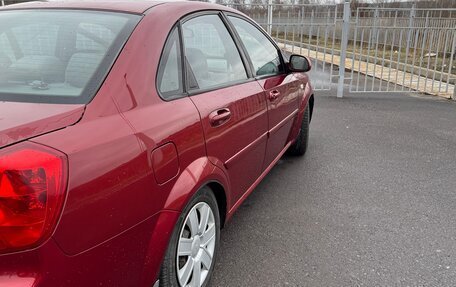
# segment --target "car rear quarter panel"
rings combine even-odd
[[[19,286],[24,287],[43,287],[64,286],[69,287],[92,286],[138,286],[151,287],[157,276],[162,257],[168,243],[165,235],[172,233],[173,225],[180,213],[171,211],[163,211],[149,218],[120,234],[114,238],[77,256],[69,256],[64,254],[54,240],[50,240],[39,248],[25,252],[0,256],[0,286],[9,287]]]
[[[224,174],[207,161],[202,128],[198,112],[190,99],[184,98],[170,102],[166,102],[160,99],[155,90],[155,75],[162,48],[170,30],[180,17],[193,10],[181,3],[176,10],[166,5],[155,7],[141,22],[132,35],[94,100],[87,107],[83,119],[77,124],[62,130],[39,137],[33,140],[61,150],[68,155],[70,171],[67,200],[62,217],[54,236],[55,240],[66,254],[74,256],[107,241],[163,209],[181,210],[193,193],[206,182],[218,181],[229,190],[229,183]],[[151,154],[154,149],[169,142],[174,143],[178,151],[179,174],[168,182],[161,184],[156,182],[151,165]],[[163,17],[163,15],[173,15],[173,17]]]

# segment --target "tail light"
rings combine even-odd
[[[44,242],[51,234],[59,218],[65,198],[65,194],[67,179],[67,160],[64,154],[53,149],[32,143],[24,143],[0,150],[0,253],[7,253],[35,247]]]

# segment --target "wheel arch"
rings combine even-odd
[[[208,158],[204,157],[196,160],[180,173],[179,177],[168,195],[165,205],[163,206],[163,210],[172,210],[180,212],[182,211],[194,195],[202,188],[206,186],[210,188],[216,198],[219,209],[222,227],[225,222],[230,201],[229,190],[229,182],[224,172],[219,168],[211,163]]]
[[[313,112],[314,102],[314,96],[313,91],[311,87],[307,87],[309,88],[306,88],[305,92],[299,104],[299,108],[288,137],[288,141],[290,141],[294,142],[296,139],[299,133],[299,131],[306,107],[309,106],[310,114],[309,121],[311,120]]]
[[[309,118],[309,122],[311,122],[313,113],[314,105],[314,94],[311,94],[310,98],[309,99],[309,107],[310,113]]]
[[[207,183],[207,185],[212,191],[216,199],[219,210],[220,221],[221,225],[220,227],[222,228],[224,227],[227,216],[227,202],[226,191],[223,185],[216,181],[212,181]]]

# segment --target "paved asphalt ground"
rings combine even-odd
[[[352,94],[343,99],[336,99],[333,93],[317,92],[309,149],[304,158],[284,157],[241,207],[222,232],[220,253],[211,286],[450,286],[456,286],[456,102],[431,97],[402,94]]]

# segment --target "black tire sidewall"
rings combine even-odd
[[[305,109],[303,117],[298,135],[296,140],[294,144],[290,146],[289,151],[288,149],[288,154],[295,156],[302,156],[306,153],[308,144],[309,136],[310,113],[310,109],[308,104]]]
[[[193,207],[199,203],[204,202],[210,206],[214,215],[216,227],[216,238],[214,254],[211,267],[208,275],[203,285],[203,287],[207,286],[211,279],[217,258],[220,239],[220,217],[216,199],[212,191],[209,187],[205,186],[198,191],[192,198],[186,206],[179,217],[172,234],[162,265],[160,275],[160,286],[167,287],[179,287],[179,285],[176,268],[176,259],[178,243],[182,227],[188,214]]]

